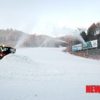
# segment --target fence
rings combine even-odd
[[[75,52],[71,51],[70,46],[67,46],[66,48],[67,52],[69,52],[71,54],[82,57],[92,59],[96,60],[100,60],[100,54],[99,56],[97,52],[97,54],[93,53],[86,54],[85,52]],[[100,50],[97,51],[100,52]],[[94,51],[94,50],[93,49],[93,51]],[[90,50],[90,52],[91,52],[91,51]]]

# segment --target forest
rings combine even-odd
[[[84,31],[81,33],[80,33],[83,38],[86,42],[89,41],[97,39],[99,40],[100,38],[100,22],[96,23],[97,24],[93,23],[88,29],[86,34]]]

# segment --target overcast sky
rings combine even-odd
[[[100,21],[100,0],[0,0],[0,29],[4,29],[11,28],[15,29],[20,30],[27,33],[32,34],[36,33],[39,34],[53,35],[58,32],[58,33],[63,32],[61,33],[65,32],[64,34],[65,34],[66,28],[71,28],[84,27],[88,28],[92,23],[96,23]],[[64,31],[61,30],[65,30],[65,31]]]

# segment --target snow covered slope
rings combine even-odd
[[[0,100],[100,100],[100,94],[86,94],[85,89],[86,85],[100,85],[100,61],[90,60],[92,59],[87,59],[71,55],[70,54],[61,52],[62,48],[22,48],[17,50],[16,54],[12,55],[12,54],[5,57],[0,61]]]

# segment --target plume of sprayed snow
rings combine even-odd
[[[40,46],[41,47],[50,47],[48,46],[52,47],[56,47],[56,45],[60,45],[62,43],[66,43],[67,45],[67,42],[57,39],[49,37],[47,38],[46,38]]]
[[[68,43],[64,41],[59,39],[56,39],[54,40],[62,43]]]
[[[78,28],[77,30],[69,28],[65,26],[61,28],[57,27],[58,26],[54,27],[56,26],[52,27],[49,26],[49,28],[47,27],[49,30],[45,33],[49,33],[49,31],[51,33],[53,37],[66,36],[64,35],[68,36],[66,35],[71,35],[75,38],[81,42],[85,45],[87,45],[84,40],[81,36],[80,33],[84,31],[85,33],[86,31],[86,29],[84,28]],[[46,38],[40,46],[48,46],[46,45],[51,43],[48,42],[53,41],[55,41],[50,39],[51,38]],[[53,44],[51,42],[52,46]],[[60,40],[59,42],[61,42]],[[63,40],[62,42],[64,42]],[[50,30],[51,30],[52,31],[50,31]],[[56,42],[57,42],[57,41],[56,40]]]
[[[52,39],[50,38],[46,38],[40,46],[41,47],[46,47],[50,46],[54,47],[55,45]]]
[[[74,37],[85,45],[87,46],[86,42],[84,40],[80,34],[79,30],[75,30],[73,33]]]
[[[15,47],[15,48],[19,48],[23,46],[24,41],[28,38],[28,35],[26,34],[22,34],[19,39]]]
[[[88,45],[86,43],[80,34],[80,33],[84,31],[85,33],[86,31],[86,29],[84,28],[78,28],[77,30],[65,27],[64,27],[60,29],[58,28],[54,28],[53,34],[54,33],[56,36],[57,34],[61,36],[67,35],[71,35],[75,38],[81,42],[85,45]]]
[[[86,45],[86,44],[84,40],[81,36],[80,33],[84,31],[85,32],[86,32],[86,28],[78,28],[77,30],[66,27],[67,26],[60,27],[56,25],[53,25],[49,23],[46,25],[46,27],[44,31],[42,31],[42,34],[48,34],[50,36],[51,33],[51,36],[56,37],[64,36],[67,35],[71,35],[75,37],[75,38],[81,42]],[[51,40],[47,39],[45,40],[44,41],[41,45],[45,44],[46,46],[46,42]]]

